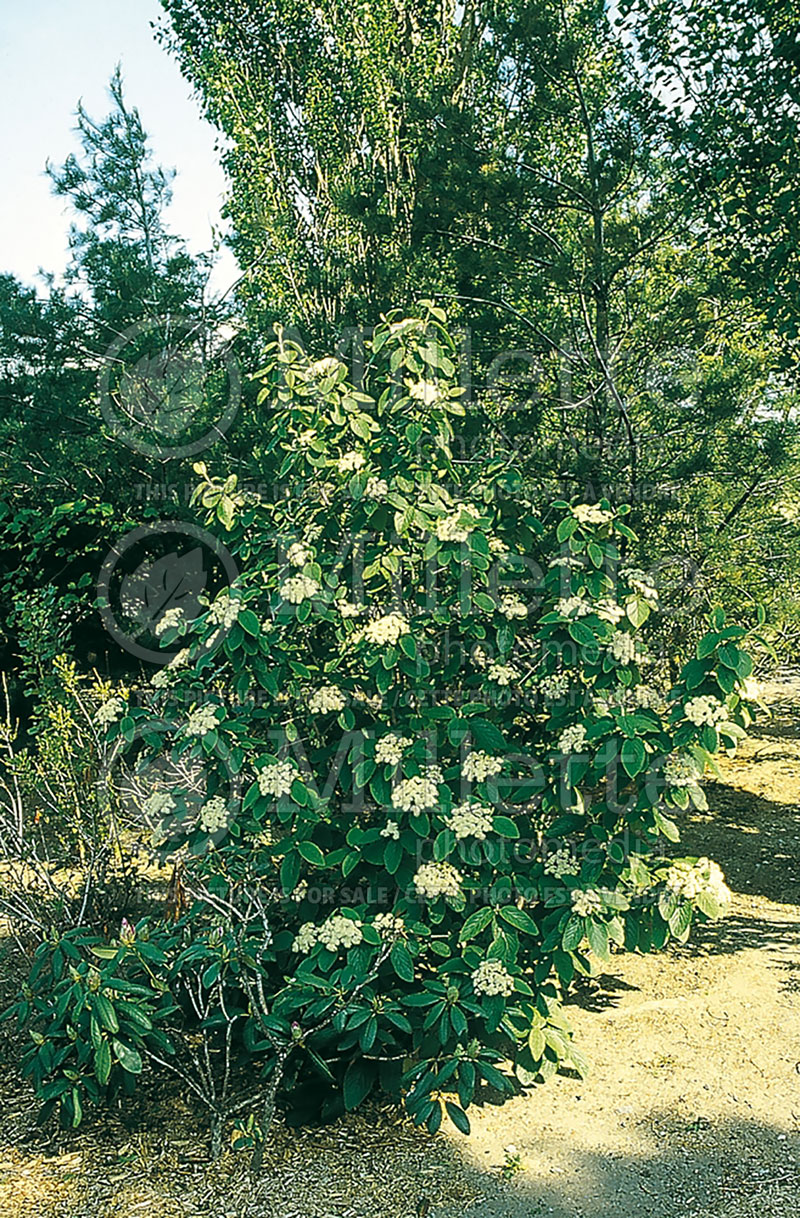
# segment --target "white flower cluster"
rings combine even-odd
[[[309,560],[311,556],[310,550],[301,542],[294,542],[289,547],[287,551],[287,560],[290,565],[297,568],[302,568]]]
[[[310,922],[306,922],[299,929],[292,943],[292,950],[299,953],[308,954],[317,943],[317,929],[314,923]]]
[[[203,805],[200,814],[200,827],[205,833],[212,834],[224,828],[228,822],[228,815],[226,801],[220,796],[214,796]]]
[[[582,917],[591,916],[601,911],[603,907],[601,895],[594,889],[583,890],[577,889],[570,892],[573,911],[576,915]]]
[[[659,691],[652,686],[644,683],[635,686],[632,692],[634,700],[637,706],[643,709],[657,709],[663,704],[663,698]]]
[[[388,733],[377,741],[375,748],[375,761],[380,764],[398,765],[402,761],[404,750],[414,742],[410,738],[401,736],[396,733]]]
[[[686,860],[676,860],[669,869],[665,878],[666,887],[675,894],[689,900],[694,899],[704,892],[711,896],[721,905],[727,904],[731,898],[731,893],[724,881],[724,875],[717,863],[702,857],[694,864]]]
[[[620,664],[628,664],[636,658],[636,641],[628,631],[615,630],[608,647],[610,653]]]
[[[301,879],[294,889],[291,893],[289,899],[293,902],[299,904],[304,900],[308,892],[309,885],[307,879]]]
[[[102,703],[97,709],[94,715],[94,722],[99,725],[107,725],[116,722],[124,711],[124,700],[118,696],[113,696]]]
[[[391,938],[396,938],[403,934],[405,930],[405,926],[403,917],[386,912],[376,915],[373,921],[373,925],[375,929],[382,937]]]
[[[579,874],[580,866],[567,848],[560,848],[547,854],[544,863],[544,872],[557,878],[561,878],[567,875],[573,876]]]
[[[557,602],[555,608],[556,612],[565,617],[578,617],[585,616],[592,612],[592,608],[591,604],[578,594],[567,598],[560,598]]]
[[[353,920],[343,915],[335,914],[330,916],[317,932],[319,941],[332,952],[337,952],[342,946],[346,949],[354,946],[361,942],[363,938],[360,921]]]
[[[485,806],[466,802],[454,807],[446,819],[447,827],[453,831],[457,840],[473,837],[479,840],[484,840],[492,828],[493,823],[491,810]]]
[[[353,694],[353,700],[364,705],[371,711],[376,714],[382,709],[383,703],[383,697],[380,693],[368,694],[364,691],[356,690]]]
[[[669,786],[678,788],[696,786],[702,776],[700,768],[691,756],[678,754],[672,754],[666,760],[663,771],[665,780]]]
[[[437,539],[443,542],[466,542],[474,526],[462,521],[462,513],[460,510],[437,521],[435,531]]]
[[[145,816],[149,819],[153,819],[170,813],[175,810],[176,804],[170,795],[165,792],[155,791],[142,802],[142,810]]]
[[[413,882],[418,894],[425,899],[432,900],[445,896],[456,897],[460,894],[461,875],[453,866],[445,861],[423,863],[414,876]]]
[[[379,501],[385,499],[389,492],[389,485],[387,481],[376,476],[372,476],[368,478],[365,489],[365,496],[370,499]]]
[[[159,637],[169,629],[176,627],[184,620],[183,608],[179,607],[173,607],[166,610],[160,618],[155,627],[154,634]]]
[[[401,636],[410,632],[410,627],[408,622],[402,614],[393,612],[371,621],[364,629],[363,637],[372,644],[382,646],[387,644],[396,645]]]
[[[188,717],[186,725],[186,735],[203,737],[207,733],[216,729],[218,723],[215,708],[211,706],[202,706],[192,710]]]
[[[594,612],[598,617],[615,625],[626,616],[626,610],[615,601],[609,598],[605,598],[598,601],[594,607]]]
[[[173,674],[177,670],[185,666],[188,662],[190,653],[189,648],[182,648],[175,655],[168,664],[153,676],[150,683],[155,688],[162,688],[168,685]]]
[[[297,776],[297,772],[289,761],[279,761],[268,764],[258,771],[257,779],[260,792],[265,797],[279,798],[290,793],[294,781]]]
[[[561,753],[565,755],[582,751],[586,742],[586,735],[587,731],[585,725],[577,723],[565,728],[561,733],[559,737],[558,746]]]
[[[514,981],[500,960],[488,959],[480,963],[471,975],[474,990],[476,994],[483,994],[489,996],[501,995],[507,997],[514,993]]]
[[[566,695],[569,689],[570,684],[568,675],[565,673],[558,673],[546,676],[539,681],[539,688],[546,699],[554,700],[558,699]]]
[[[292,945],[294,951],[307,955],[318,942],[332,952],[337,952],[342,946],[346,949],[355,946],[363,940],[362,923],[339,914],[333,914],[319,928],[312,922],[305,923],[300,927]]]
[[[336,713],[342,710],[346,705],[346,697],[336,686],[327,685],[314,692],[308,699],[308,708],[311,713],[317,715],[322,715]]]
[[[399,840],[400,836],[400,831],[398,823],[396,821],[389,819],[384,827],[380,831],[380,837],[390,838],[394,840]]]
[[[504,541],[496,537],[489,538],[489,547],[490,553],[501,559],[506,556],[511,552]]]
[[[613,519],[613,512],[602,509],[596,505],[584,504],[575,505],[571,510],[573,515],[581,524],[603,524],[608,522]]]
[[[231,598],[226,593],[216,599],[209,609],[208,616],[208,621],[227,630],[234,625],[237,620],[242,607],[239,601]]]
[[[342,367],[339,360],[334,357],[326,357],[309,365],[305,372],[306,377],[312,379],[317,379],[333,375]]]
[[[462,769],[463,776],[470,782],[483,782],[489,777],[495,776],[501,772],[503,767],[503,759],[481,751],[476,751],[468,754],[464,761]]]
[[[721,722],[727,720],[728,714],[726,706],[719,700],[712,696],[698,696],[688,700],[684,707],[685,717],[697,726],[709,725],[714,726]]]
[[[392,805],[396,808],[417,815],[437,804],[439,798],[438,785],[443,779],[439,766],[429,765],[424,770],[422,774],[402,780],[396,785],[392,793]]]
[[[312,578],[302,575],[288,577],[280,586],[280,595],[286,601],[293,604],[299,604],[306,599],[313,597],[319,590],[319,584]]]
[[[489,657],[484,648],[477,644],[473,649],[471,658],[475,666],[482,669],[487,667],[489,663]]]
[[[488,667],[487,674],[488,678],[501,686],[507,686],[513,681],[519,680],[521,676],[520,672],[512,665],[505,665],[495,661],[490,663]]]
[[[528,614],[528,608],[517,594],[506,594],[501,599],[499,607],[500,613],[509,620],[520,619],[526,618]]]
[[[336,602],[336,606],[340,613],[343,619],[355,618],[364,612],[366,606],[359,606],[352,602],[345,600],[340,600]]]
[[[434,382],[422,380],[417,382],[406,380],[406,384],[411,398],[420,402],[426,406],[434,405],[443,395],[439,386]]]
[[[637,593],[652,607],[657,607],[658,601],[658,592],[650,577],[645,572],[635,568],[628,568],[620,572],[627,580],[630,587]]]
[[[354,450],[344,453],[338,460],[337,466],[340,473],[351,472],[356,472],[362,469],[365,464],[365,459],[362,454]]]

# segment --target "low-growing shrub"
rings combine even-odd
[[[35,712],[26,742],[13,718],[6,687],[4,715],[0,723],[0,917],[21,946],[48,931],[116,922],[129,904],[138,881],[129,843],[123,843],[123,822],[116,790],[109,780],[111,755],[120,747],[107,741],[103,707],[121,691],[106,681],[79,674],[73,661],[56,651],[38,673],[29,669],[30,690],[36,697]]]

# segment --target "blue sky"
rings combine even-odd
[[[0,192],[0,272],[12,272],[27,283],[35,283],[39,267],[60,274],[66,263],[69,220],[65,200],[52,197],[44,168],[48,158],[59,165],[77,146],[74,130],[76,102],[81,99],[92,117],[103,117],[109,110],[107,83],[118,60],[122,65],[128,102],[138,107],[158,162],[178,170],[168,220],[170,229],[184,237],[194,252],[210,247],[212,226],[220,227],[219,210],[227,186],[214,149],[215,130],[201,118],[198,104],[174,62],[155,41],[150,24],[163,14],[156,0],[0,0],[0,161],[3,183]],[[213,288],[223,291],[237,274],[234,258],[226,251],[214,273]]]

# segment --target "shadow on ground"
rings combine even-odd
[[[747,896],[760,896],[781,904],[800,904],[800,783],[796,793],[796,804],[777,802],[721,782],[711,782],[706,789],[710,814],[689,815],[682,824],[680,851],[685,854],[706,855],[721,862],[729,885],[736,893]]]
[[[503,1161],[476,1163],[481,1149],[393,1125],[379,1112],[344,1119],[329,1129],[288,1136],[282,1130],[258,1180],[249,1179],[245,1155],[226,1154],[216,1165],[205,1164],[188,1127],[157,1138],[99,1139],[95,1130],[93,1147],[61,1154],[54,1144],[47,1155],[20,1159],[11,1193],[2,1191],[14,1163],[5,1145],[0,1152],[0,1212],[4,1218],[255,1218],[589,1218],[792,1218],[800,1208],[800,1136],[750,1120],[714,1120],[656,1112],[630,1119],[639,1151],[625,1154],[609,1150],[565,1149],[563,1138],[545,1129],[535,1138],[517,1145],[523,1168],[511,1178],[503,1178]]]
[[[692,1215],[719,1218],[760,1214],[761,1218],[788,1218],[798,1212],[800,1197],[800,1137],[751,1121],[679,1120],[672,1116],[655,1114],[642,1122],[642,1152],[634,1157],[576,1152],[572,1164],[547,1181],[547,1135],[537,1146],[518,1148],[524,1161],[533,1156],[538,1178],[531,1180],[525,1170],[509,1182],[482,1172],[476,1178],[476,1188],[484,1189],[484,1196],[463,1208],[452,1207],[431,1208],[431,1218],[534,1218],[538,1215],[561,1218],[688,1218]]]

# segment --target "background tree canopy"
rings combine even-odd
[[[542,494],[592,492],[632,501],[652,559],[687,555],[699,578],[782,601],[788,617],[795,613],[785,528],[796,519],[795,339],[797,306],[791,200],[797,165],[797,29],[779,5],[625,5],[612,20],[603,3],[325,4],[163,1],[169,21],[162,34],[224,136],[235,249],[251,272],[242,298],[257,329],[276,317],[331,340],[349,326],[373,323],[384,308],[437,294],[469,324],[475,436],[518,448]]]
[[[6,601],[52,580],[71,595],[109,537],[158,507],[160,485],[192,481],[186,459],[150,460],[118,442],[99,410],[97,380],[110,345],[133,324],[193,317],[207,332],[225,320],[236,322],[231,345],[243,366],[254,366],[275,320],[293,326],[306,344],[357,359],[364,334],[387,309],[434,296],[462,328],[460,359],[468,409],[462,458],[478,467],[486,453],[512,453],[541,504],[561,495],[631,503],[646,562],[659,565],[666,598],[684,604],[687,579],[702,601],[711,589],[733,608],[757,599],[770,603],[775,637],[792,651],[797,647],[796,207],[797,25],[778,4],[623,4],[611,17],[602,3],[306,3],[301,0],[164,0],[163,38],[216,126],[231,187],[227,208],[244,277],[228,301],[214,305],[205,288],[209,259],[192,257],[163,221],[172,175],[153,162],[139,113],[126,102],[119,73],[111,82],[112,113],[100,121],[77,111],[82,152],[51,172],[54,188],[75,210],[68,285],[35,293],[6,275],[0,283],[0,425],[8,458],[2,486]],[[258,482],[272,476],[268,424],[246,385],[236,426],[209,455],[209,468]]]

